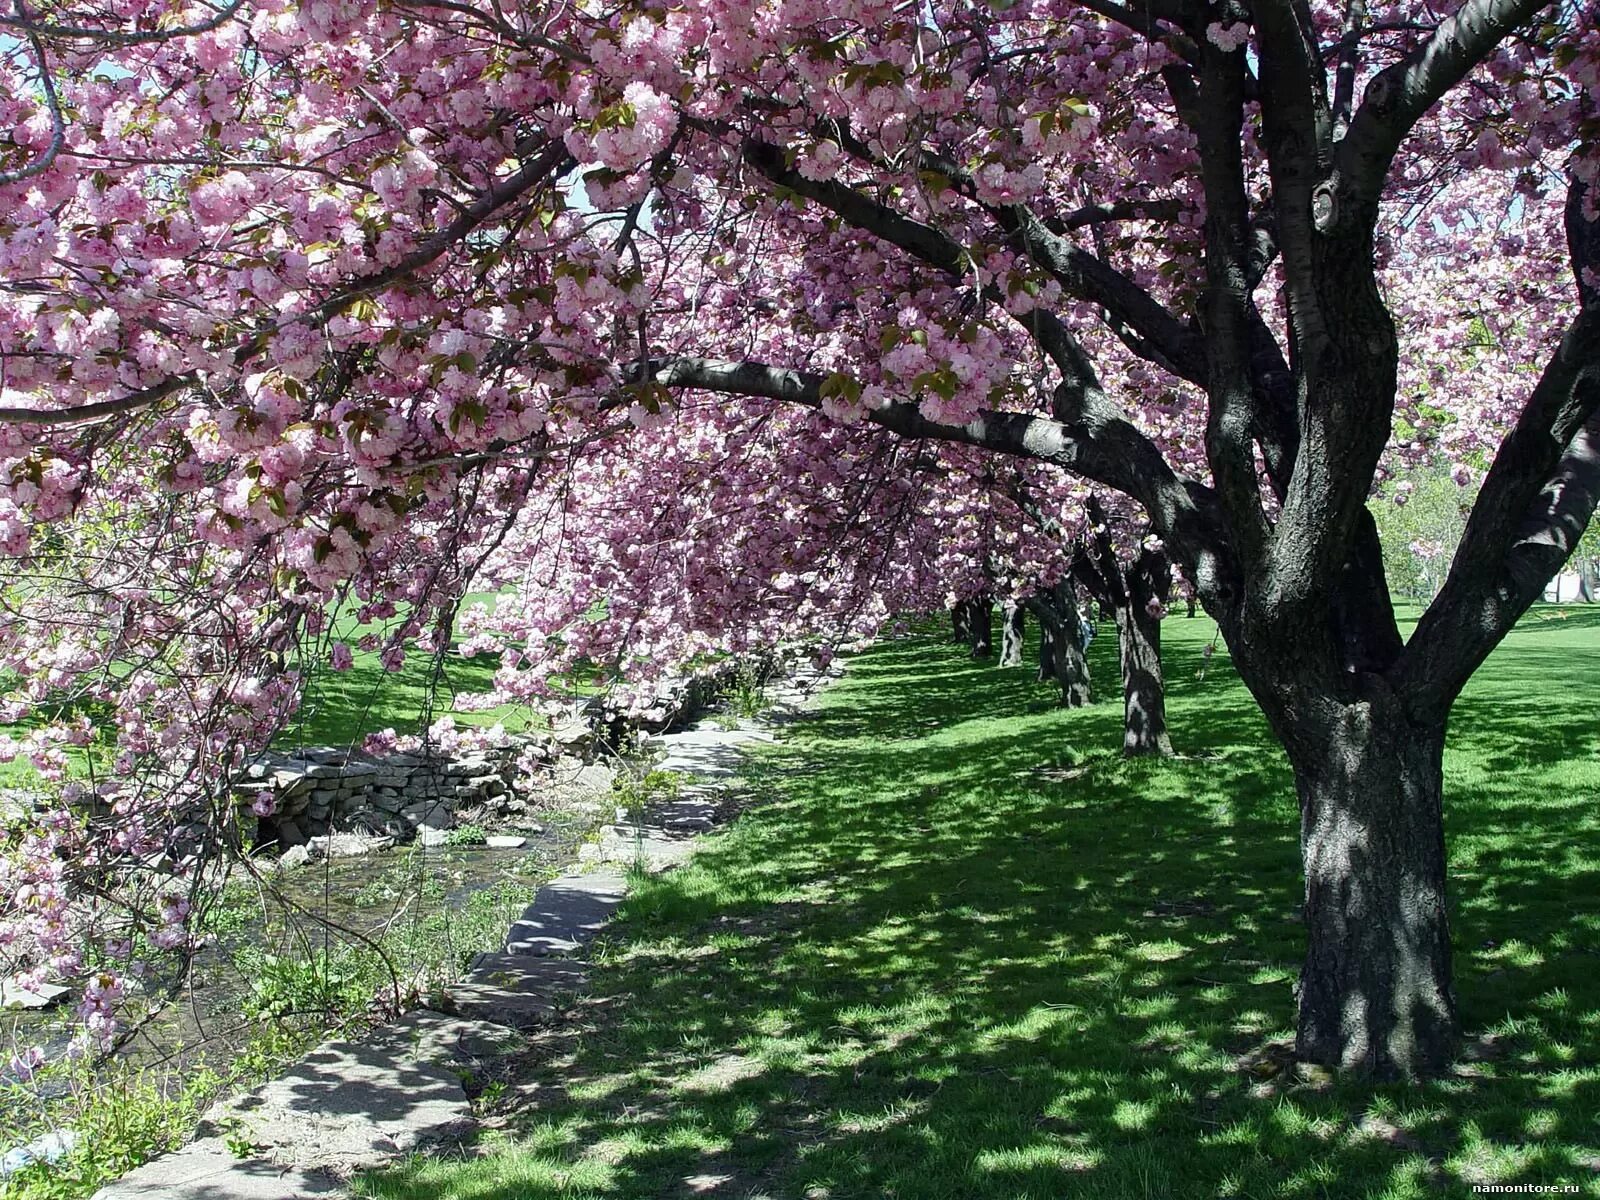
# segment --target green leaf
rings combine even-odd
[[[853,404],[859,401],[862,390],[861,384],[854,378],[842,372],[834,372],[827,376],[819,387],[819,397],[824,400],[842,398]]]

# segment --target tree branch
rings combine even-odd
[[[52,166],[64,147],[66,138],[66,124],[44,46],[37,32],[29,32],[25,35],[37,63],[41,91],[51,124],[51,139],[43,153],[33,162],[15,170],[0,172],[0,186],[10,185],[42,174]],[[27,15],[23,0],[13,0],[19,21],[26,21]],[[17,23],[0,16],[0,25]]]
[[[1510,33],[1549,5],[1550,0],[1467,0],[1457,11],[1440,23],[1430,36],[1407,56],[1378,74],[1369,84],[1344,138],[1336,145],[1330,202],[1335,210],[1327,215],[1330,222],[1350,220],[1368,224],[1376,220],[1378,202],[1394,155],[1417,121]]]
[[[365,278],[306,311],[289,316],[243,340],[233,351],[233,367],[241,367],[263,352],[273,334],[298,322],[317,329],[361,299],[424,270],[495,213],[550,178],[557,176],[571,160],[560,141],[544,145],[518,170],[487,189],[451,222],[394,265]],[[175,375],[117,398],[64,409],[0,408],[0,422],[55,426],[79,424],[143,408],[200,381],[193,371]]]
[[[219,27],[239,12],[245,0],[232,0],[229,4],[210,18],[190,25],[158,30],[127,32],[93,27],[71,26],[31,20],[19,7],[17,17],[0,16],[0,28],[9,28],[26,35],[65,40],[91,41],[103,47],[124,47],[170,41],[211,31]]]
[[[1542,374],[1518,420],[1503,441],[1484,480],[1443,588],[1422,618],[1399,666],[1406,678],[1441,714],[1476,667],[1533,600],[1577,544],[1600,496],[1600,289],[1580,290],[1580,310]],[[1575,178],[1569,188],[1567,216],[1569,250],[1579,276],[1600,252],[1600,224],[1582,217],[1586,187]]]
[[[900,401],[866,412],[865,419],[902,437],[946,441],[1052,464],[1125,493],[1145,508],[1155,529],[1180,556],[1191,577],[1215,603],[1231,604],[1238,596],[1238,572],[1211,490],[1195,482],[1179,477],[1148,438],[1124,419],[1096,411],[1088,421],[1069,422],[1027,414],[985,410],[964,426],[930,421],[914,403]],[[766,398],[820,409],[825,375],[753,362],[726,362],[690,357],[649,363],[649,377],[660,386]],[[642,373],[637,367],[628,373],[636,379]]]

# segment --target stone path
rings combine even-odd
[[[458,1145],[473,1132],[473,1117],[461,1077],[527,1047],[518,1032],[555,1021],[587,987],[587,969],[574,959],[605,925],[625,898],[629,868],[661,871],[680,864],[694,851],[693,837],[713,828],[744,753],[751,745],[776,741],[772,729],[803,711],[823,676],[807,670],[768,688],[771,707],[759,720],[703,721],[687,730],[644,739],[645,748],[666,752],[654,769],[678,773],[682,782],[673,800],[649,807],[640,821],[609,825],[572,872],[545,884],[509,931],[503,952],[478,956],[470,972],[435,1002],[439,1011],[420,1009],[358,1041],[333,1040],[320,1045],[279,1079],[215,1107],[202,1124],[198,1141],[145,1165],[95,1194],[94,1200],[291,1200],[346,1195],[339,1178],[415,1151]],[[235,1148],[250,1147],[250,1157],[237,1157]]]

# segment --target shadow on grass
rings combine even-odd
[[[751,765],[750,787],[767,799],[683,870],[640,887],[606,948],[574,1034],[527,1068],[504,1110],[505,1130],[470,1160],[428,1159],[362,1183],[362,1194],[401,1200],[615,1200],[650,1197],[914,1198],[1471,1196],[1471,1184],[1568,1184],[1600,1196],[1600,892],[1595,754],[1600,702],[1589,685],[1600,651],[1592,621],[1520,630],[1461,700],[1448,761],[1459,986],[1471,1051],[1450,1077],[1412,1088],[1342,1085],[1285,1062],[1301,940],[1295,806],[1287,767],[1222,654],[1196,679],[1209,622],[1168,621],[1170,705],[1180,761],[1128,763],[1102,749],[1120,744],[1120,703],[1063,713],[1027,671],[1000,671],[928,638],[884,645],[862,656],[788,745]],[[1102,637],[1091,650],[1098,682],[1115,681],[1115,647]],[[1559,720],[1537,702],[1558,696]]]

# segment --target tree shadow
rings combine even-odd
[[[1165,630],[1175,761],[1122,760],[1113,638],[1091,647],[1102,704],[1064,712],[1029,670],[999,671],[929,637],[882,645],[860,657],[788,744],[754,762],[745,774],[763,802],[686,867],[635,891],[599,957],[575,1048],[530,1064],[507,1122],[512,1141],[470,1161],[429,1161],[365,1181],[366,1194],[405,1200],[521,1200],[693,1196],[847,1197],[1462,1196],[1475,1184],[1579,1184],[1595,1195],[1600,1158],[1600,892],[1592,817],[1548,798],[1502,763],[1581,752],[1600,715],[1600,698],[1580,687],[1600,659],[1592,632],[1558,662],[1502,671],[1498,656],[1465,698],[1451,738],[1451,828],[1459,983],[1469,1048],[1451,1076],[1421,1085],[1358,1086],[1293,1066],[1284,1052],[1303,941],[1295,806],[1288,769],[1222,651],[1205,660],[1210,623],[1176,619]],[[1562,696],[1562,722],[1512,712],[1555,680]],[[1580,763],[1589,812],[1599,779]]]

